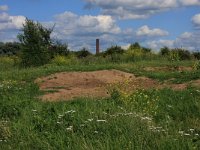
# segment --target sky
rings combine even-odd
[[[52,36],[53,39],[67,43],[71,50],[79,50],[84,47],[93,52],[95,51],[95,44],[96,38],[100,39],[100,46],[102,50],[114,45],[118,45],[127,48],[131,43],[138,42],[143,46],[151,48],[154,50],[158,50],[165,46],[172,48],[184,48],[193,51],[200,50],[200,0],[74,0],[72,1],[66,0],[0,0],[0,42],[8,42],[17,41],[17,34],[20,33],[26,18],[39,22],[49,28],[55,26]]]

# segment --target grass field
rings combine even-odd
[[[33,68],[20,68],[9,61],[0,61],[0,149],[4,150],[11,149],[73,149],[77,150],[86,149],[111,149],[115,150],[128,149],[142,149],[146,150],[151,149],[170,149],[175,150],[200,149],[200,89],[189,85],[186,90],[176,91],[168,88],[160,89],[137,90],[128,95],[119,93],[121,91],[113,90],[110,98],[98,99],[79,98],[73,101],[51,102],[43,102],[37,98],[43,94],[34,82],[36,78],[58,72],[69,71],[87,71],[107,69],[116,69],[132,73],[138,76],[145,76],[163,82],[172,78],[172,83],[183,83],[193,80],[200,79],[200,71],[182,71],[176,70],[177,66],[182,66],[189,67],[193,66],[194,61],[186,61],[170,62],[165,60],[141,61],[126,63],[83,63],[64,65],[49,64],[41,67]],[[164,67],[166,66],[174,68],[174,70],[164,71],[146,71],[144,67]]]

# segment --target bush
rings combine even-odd
[[[139,60],[146,58],[151,58],[152,52],[151,54],[151,49],[146,48],[142,47],[137,43],[133,43],[135,44],[131,44],[128,49],[125,53],[125,56],[128,61],[132,61]]]
[[[68,46],[67,44],[64,44],[60,42],[56,41],[55,44],[52,45],[49,49],[51,56],[51,58],[53,58],[58,55],[66,56],[69,55],[69,51]]]
[[[79,51],[75,52],[76,56],[79,58],[84,58],[88,56],[93,55],[89,52],[90,51],[85,48],[84,48]]]
[[[49,62],[50,58],[50,55],[48,49],[50,47],[51,43],[50,35],[52,31],[52,29],[48,29],[44,28],[41,24],[37,22],[38,23],[33,22],[32,20],[26,19],[26,21],[24,25],[22,31],[24,32],[20,34],[19,33],[18,38],[21,43],[22,55],[21,54],[22,65],[25,66],[29,67],[32,66],[38,66],[43,65]]]
[[[51,61],[51,63],[58,65],[65,65],[74,64],[78,63],[78,61],[76,57],[72,55],[66,56],[68,57],[64,56],[58,55],[54,57]]]
[[[191,55],[189,51],[188,50],[180,49],[176,49],[178,52],[181,60],[190,60],[191,59]]]
[[[110,55],[123,54],[124,52],[124,51],[121,47],[116,45],[117,46],[112,46],[109,48],[104,52],[104,56]]]
[[[1,41],[0,46],[0,55],[7,56],[18,55],[20,51],[20,43],[15,42],[11,43],[13,42],[3,43]]]
[[[193,69],[196,70],[200,70],[200,61],[198,61],[196,62],[195,63],[193,66]]]
[[[200,52],[194,52],[193,55],[195,59],[200,60]]]
[[[163,56],[168,56],[170,52],[170,49],[169,48],[165,46],[166,47],[161,48],[160,50],[160,54]]]
[[[169,60],[172,61],[179,61],[180,59],[180,57],[178,51],[174,50],[171,50],[169,53]]]

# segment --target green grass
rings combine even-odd
[[[113,149],[117,150],[126,149],[179,149],[183,150],[192,149],[200,149],[200,90],[192,87],[182,91],[174,91],[170,89],[156,90],[150,89],[146,91],[141,89],[129,96],[113,93],[111,98],[103,99],[92,99],[80,98],[73,101],[53,102],[43,102],[36,98],[42,94],[34,81],[38,77],[43,76],[57,72],[68,71],[89,71],[107,69],[117,69],[124,70],[128,72],[132,72],[138,75],[142,75],[161,80],[173,78],[177,81],[184,82],[194,78],[199,78],[199,72],[189,72],[185,73],[177,72],[170,72],[165,74],[155,72],[149,73],[144,71],[142,67],[149,66],[162,66],[169,65],[171,62],[163,61],[142,61],[133,63],[113,63],[93,65],[95,64],[69,65],[67,66],[63,65],[59,66],[51,64],[36,68],[29,68],[25,69],[10,65],[0,69],[0,149],[6,150],[9,149],[85,149]],[[184,66],[190,66],[194,62],[177,62],[177,65]],[[4,66],[3,62],[0,66]]]

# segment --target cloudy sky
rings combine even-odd
[[[0,0],[0,41],[5,42],[13,41],[17,40],[16,36],[20,31],[26,17],[40,22],[44,25],[49,27],[55,25],[54,31],[52,35],[53,38],[68,43],[69,47],[74,50],[77,50],[83,47],[89,48],[93,52],[95,48],[95,39],[99,37],[101,44],[101,48],[104,49],[113,45],[119,45],[125,47],[134,42],[139,42],[144,46],[157,50],[163,46],[174,47],[182,47],[191,50],[200,50],[200,0],[75,0],[71,1],[67,0]]]

